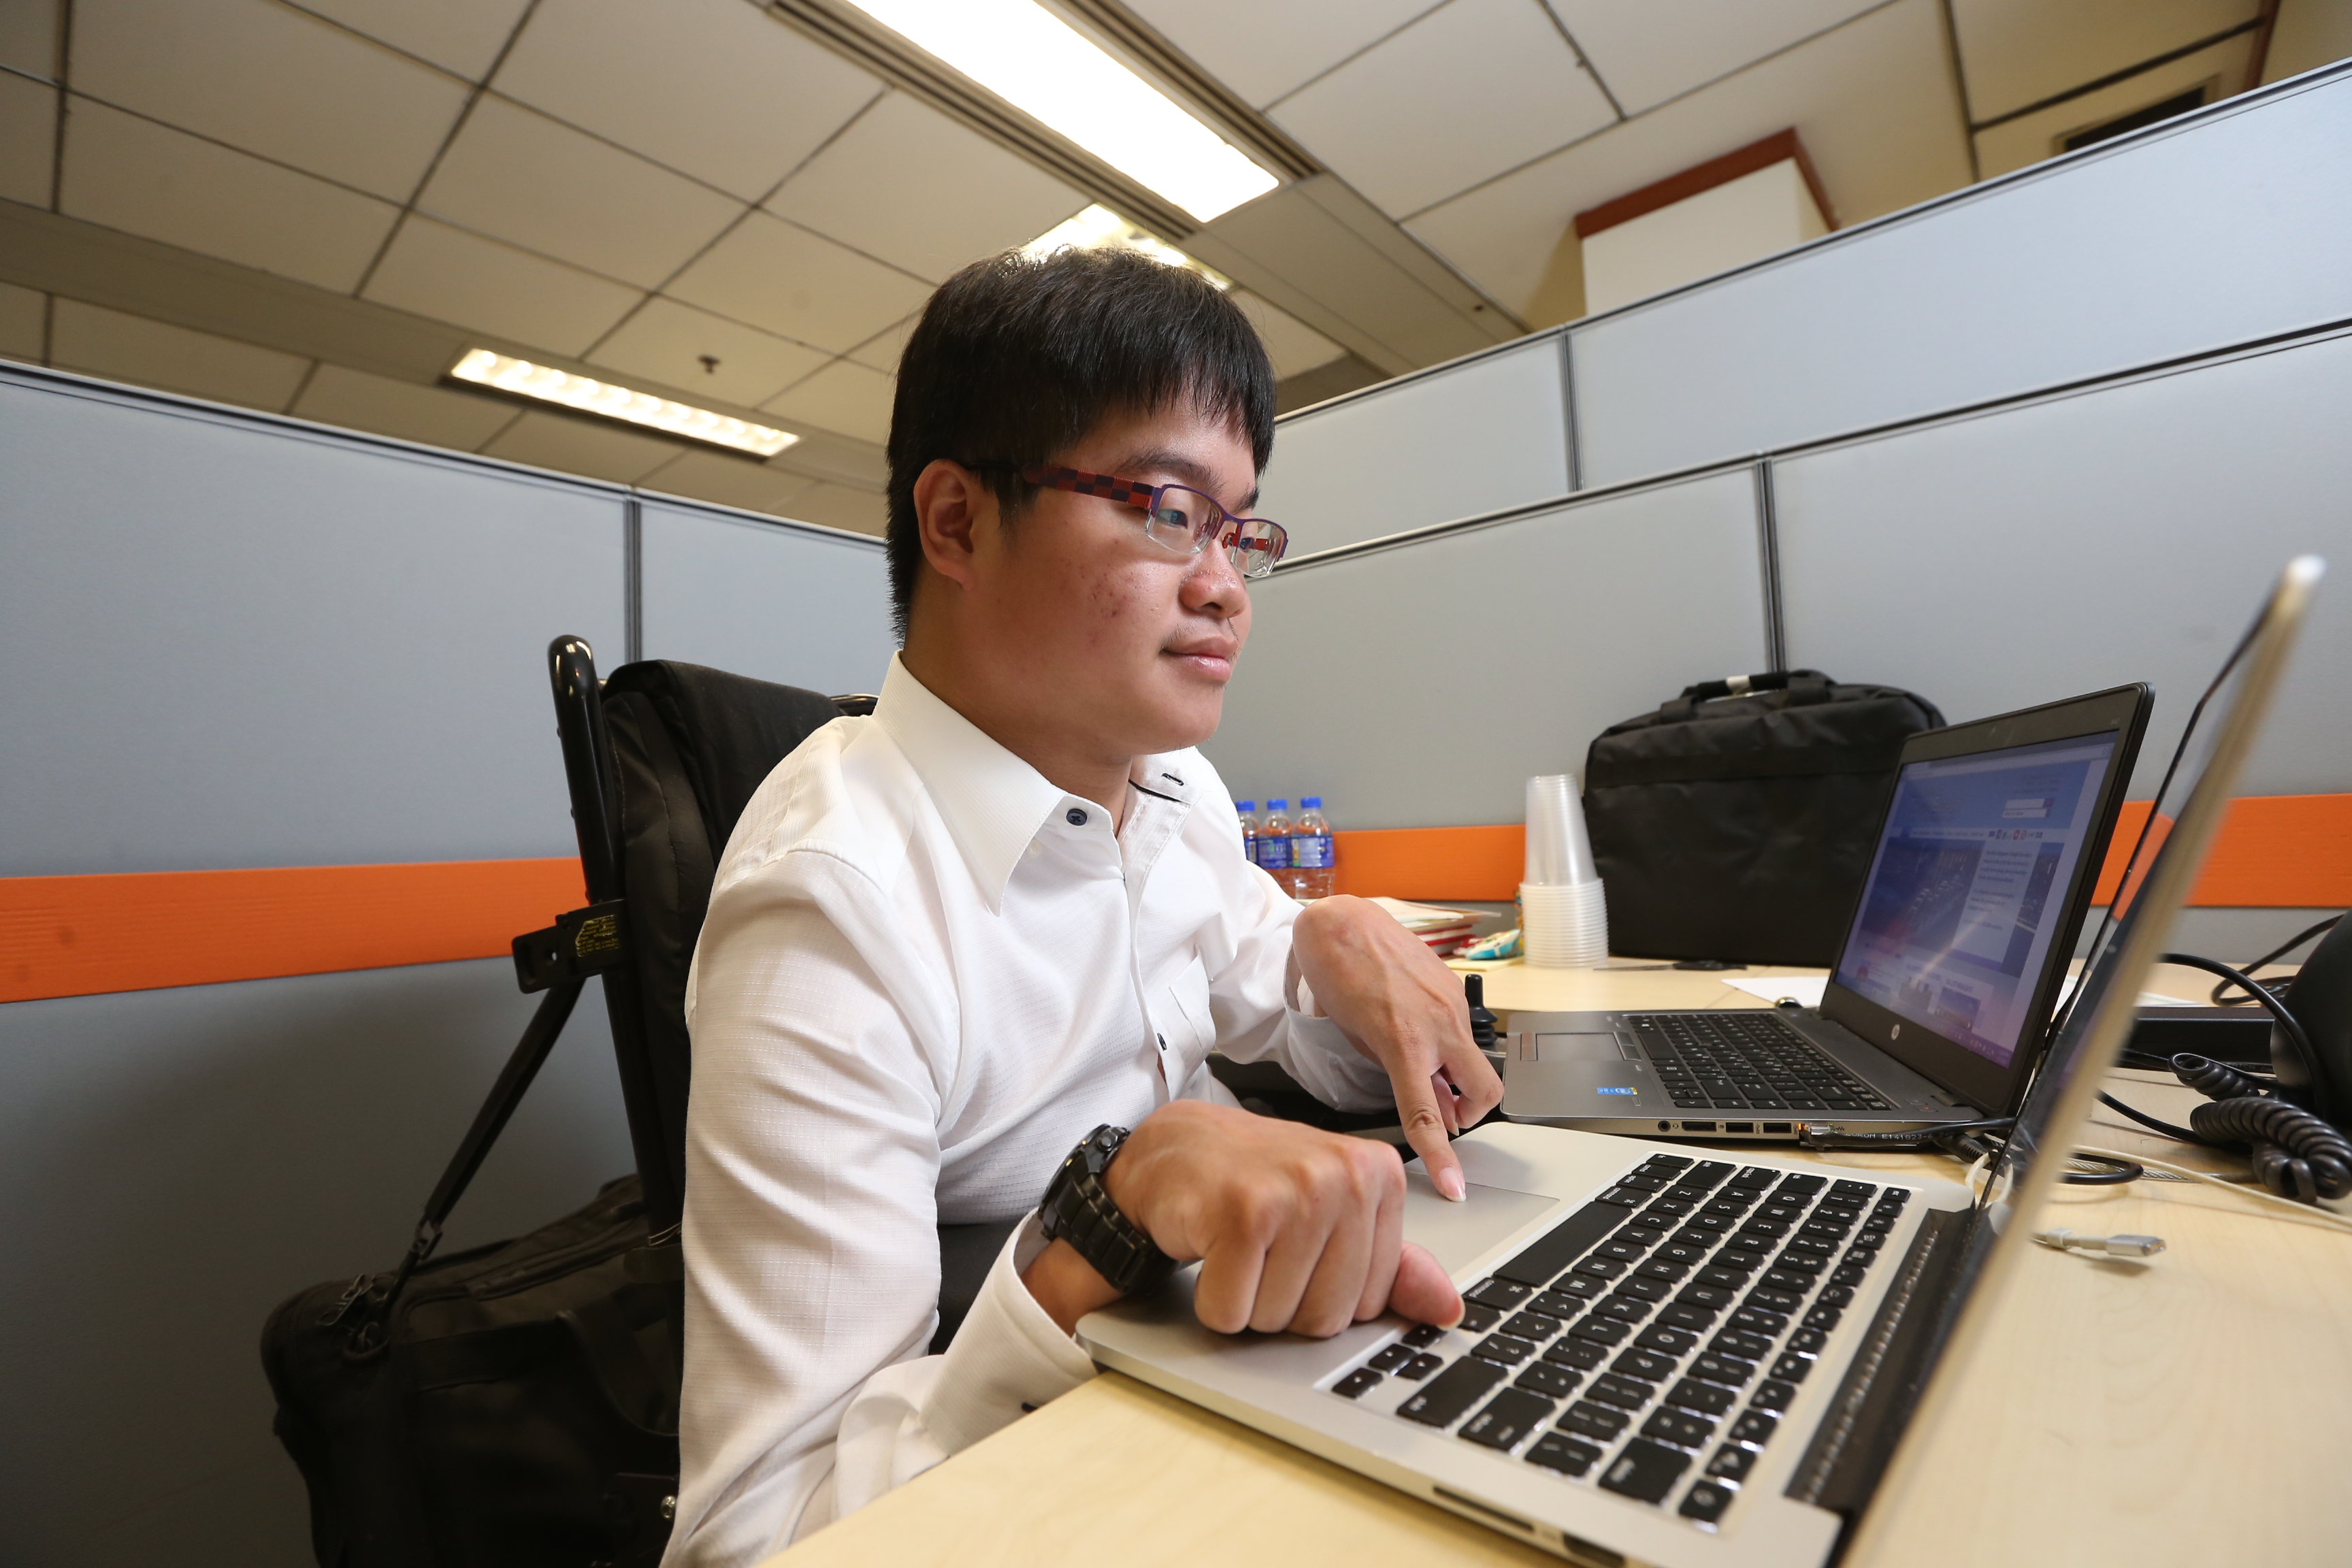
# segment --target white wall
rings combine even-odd
[[[1582,238],[1581,250],[1586,310],[1594,315],[1775,254],[1829,232],[1827,224],[1794,158],[1783,160]]]

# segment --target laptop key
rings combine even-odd
[[[1638,1323],[1647,1317],[1653,1309],[1651,1302],[1634,1295],[1615,1294],[1598,1304],[1594,1310],[1597,1315],[1616,1319],[1629,1324]]]
[[[1806,1313],[1803,1321],[1806,1327],[1826,1331],[1836,1328],[1842,1318],[1842,1308],[1832,1305],[1818,1305]]]
[[[1500,1332],[1488,1336],[1473,1348],[1475,1354],[1507,1366],[1515,1366],[1525,1362],[1534,1355],[1537,1346],[1528,1342]]]
[[[1538,1294],[1527,1304],[1526,1310],[1535,1312],[1564,1322],[1577,1315],[1583,1306],[1578,1299],[1550,1289]]]
[[[1692,1261],[1660,1256],[1644,1262],[1635,1271],[1636,1277],[1668,1283],[1678,1282],[1688,1274]],[[1690,1251],[1686,1248],[1667,1248],[1668,1252]]]
[[[1689,1331],[1656,1323],[1641,1333],[1633,1340],[1635,1345],[1667,1356],[1678,1358],[1697,1343],[1697,1336]]]
[[[1716,1265],[1711,1265],[1699,1270],[1696,1277],[1699,1283],[1736,1290],[1745,1286],[1747,1279],[1745,1272]]]
[[[1381,1373],[1368,1367],[1351,1373],[1333,1385],[1332,1392],[1345,1398],[1355,1399],[1383,1381]]]
[[[1633,1439],[1603,1472],[1599,1484],[1605,1489],[1653,1504],[1661,1502],[1690,1463],[1690,1455],[1645,1439]]]
[[[1599,1279],[1612,1280],[1626,1272],[1627,1265],[1619,1259],[1599,1257],[1588,1257],[1574,1266],[1573,1273]]]
[[[1789,1327],[1790,1318],[1783,1313],[1760,1306],[1744,1306],[1731,1315],[1730,1325],[1732,1329],[1761,1336],[1768,1340],[1775,1339]],[[1830,1327],[1834,1323],[1820,1326]]]
[[[1666,1299],[1674,1293],[1675,1281],[1637,1276],[1627,1278],[1618,1282],[1614,1294],[1654,1304]]]
[[[1662,1382],[1673,1373],[1677,1358],[1651,1352],[1636,1346],[1622,1352],[1612,1363],[1612,1373],[1656,1383]]]
[[[1719,1416],[1731,1407],[1737,1396],[1731,1390],[1686,1377],[1680,1380],[1667,1392],[1666,1402],[1670,1405],[1710,1416]]]
[[[1476,1444],[1505,1451],[1514,1447],[1549,1416],[1553,1406],[1553,1400],[1522,1389],[1505,1389],[1459,1429],[1457,1436]]]
[[[1801,1294],[1767,1285],[1751,1290],[1746,1300],[1748,1304],[1773,1312],[1784,1314],[1793,1312],[1801,1301]]]
[[[1704,1446],[1713,1436],[1716,1424],[1714,1420],[1682,1410],[1663,1408],[1652,1415],[1640,1429],[1644,1437],[1686,1448],[1696,1449]]]
[[[1547,1434],[1532,1446],[1525,1457],[1527,1461],[1573,1477],[1581,1477],[1601,1458],[1603,1448],[1558,1432]]]
[[[1474,1357],[1464,1357],[1446,1368],[1398,1407],[1399,1415],[1436,1427],[1450,1426],[1504,1377],[1504,1368]]]
[[[1412,1348],[1401,1342],[1385,1347],[1366,1364],[1373,1371],[1383,1373],[1392,1371],[1411,1360],[1413,1352]]]
[[[1570,1368],[1580,1372],[1590,1372],[1599,1367],[1607,1358],[1607,1350],[1603,1345],[1578,1338],[1568,1338],[1548,1348],[1543,1356],[1544,1362]]]
[[[1695,1331],[1704,1331],[1711,1328],[1719,1313],[1717,1310],[1678,1302],[1663,1307],[1656,1319],[1661,1323]]]
[[[1825,1347],[1826,1336],[1822,1331],[1807,1328],[1799,1330],[1790,1337],[1789,1346],[1790,1350],[1808,1354],[1817,1354]]]
[[[1727,1444],[1718,1449],[1705,1469],[1707,1476],[1734,1483],[1743,1480],[1753,1468],[1757,1456],[1753,1450],[1730,1444]]]
[[[1689,1369],[1692,1375],[1730,1389],[1742,1388],[1755,1374],[1757,1364],[1754,1361],[1708,1352],[1694,1359]]]
[[[1535,1292],[1532,1286],[1509,1279],[1497,1278],[1486,1280],[1463,1294],[1465,1300],[1504,1310],[1516,1309]]]
[[[1580,1401],[1570,1406],[1556,1424],[1560,1427],[1607,1443],[1618,1436],[1631,1421],[1627,1415],[1612,1407],[1586,1401]]]
[[[1596,1312],[1588,1316],[1570,1327],[1569,1333],[1572,1338],[1587,1340],[1612,1347],[1620,1343],[1631,1334],[1632,1325],[1621,1319]]]
[[[1638,1410],[1654,1399],[1656,1391],[1654,1384],[1612,1373],[1596,1377],[1586,1390],[1586,1398],[1602,1402],[1629,1410]]]
[[[1462,1319],[1456,1326],[1465,1333],[1482,1333],[1492,1328],[1500,1321],[1503,1314],[1495,1309],[1470,1301],[1465,1301]]]
[[[1727,1434],[1732,1440],[1759,1448],[1769,1439],[1777,1428],[1778,1416],[1770,1413],[1752,1408],[1739,1415]]]
[[[1525,1368],[1514,1381],[1513,1386],[1556,1399],[1567,1397],[1582,1381],[1580,1373],[1567,1367],[1545,1362],[1538,1362]]]
[[[1859,1264],[1849,1263],[1835,1269],[1829,1277],[1832,1285],[1850,1287],[1863,1283],[1866,1278],[1866,1267]]]
[[[1771,1377],[1791,1383],[1801,1383],[1814,1364],[1813,1358],[1790,1352],[1782,1354],[1776,1359],[1770,1372]]]
[[[1446,1331],[1433,1324],[1422,1324],[1414,1327],[1402,1336],[1401,1342],[1414,1349],[1425,1349],[1443,1338]]]
[[[1785,1411],[1797,1395],[1795,1385],[1784,1381],[1769,1378],[1760,1383],[1750,1403],[1757,1409],[1777,1413]]]
[[[1497,1331],[1536,1343],[1542,1343],[1557,1336],[1564,1326],[1560,1320],[1534,1310],[1525,1310],[1507,1320]]]
[[[1418,1381],[1426,1377],[1444,1364],[1443,1358],[1431,1353],[1424,1352],[1417,1355],[1396,1370],[1395,1376],[1410,1381]]]
[[[1822,1290],[1818,1299],[1822,1304],[1841,1308],[1852,1304],[1853,1294],[1853,1287],[1839,1285],[1830,1285]]]
[[[1716,1480],[1701,1479],[1689,1489],[1677,1510],[1680,1515],[1707,1525],[1717,1522],[1728,1507],[1735,1494],[1731,1488]]]

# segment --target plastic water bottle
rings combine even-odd
[[[1256,805],[1255,801],[1244,800],[1235,802],[1245,859],[1254,864],[1258,863],[1260,830],[1255,816]]]
[[[1288,801],[1284,798],[1269,798],[1265,816],[1261,823],[1256,841],[1257,862],[1286,891],[1296,896],[1290,866],[1291,826],[1287,816]]]
[[[1291,829],[1290,846],[1295,897],[1307,900],[1329,896],[1334,890],[1336,872],[1336,849],[1331,829],[1322,812],[1320,796],[1301,797],[1302,812]]]

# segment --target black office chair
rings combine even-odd
[[[683,1008],[688,973],[726,843],[750,798],[777,764],[812,733],[836,717],[872,712],[871,696],[833,697],[672,660],[626,664],[599,683],[590,647],[578,637],[560,637],[550,647],[551,676],[589,905],[516,943],[517,963],[526,991],[594,973],[602,977],[654,1248],[676,1247],[684,1191],[686,1120],[692,1057]],[[1015,1221],[939,1226],[942,1275],[934,1352],[943,1351],[965,1316]]]

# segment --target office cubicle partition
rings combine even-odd
[[[153,1557],[244,1567],[310,1561],[299,1479],[276,1443],[256,1347],[265,1312],[297,1288],[395,1262],[428,1191],[532,1009],[503,957],[418,964],[405,957],[485,893],[512,918],[465,952],[490,952],[580,897],[542,650],[559,632],[588,637],[608,668],[625,658],[635,622],[645,650],[826,689],[873,689],[890,653],[878,541],[14,365],[0,377],[0,1205],[12,1218],[11,1288],[0,1294],[0,1403],[9,1413],[0,1561],[67,1564]],[[447,1247],[517,1234],[580,1204],[632,1162],[600,1002],[593,990],[454,1219]],[[242,948],[300,951],[278,969],[236,962]],[[217,954],[219,984],[170,984],[201,969]]]

